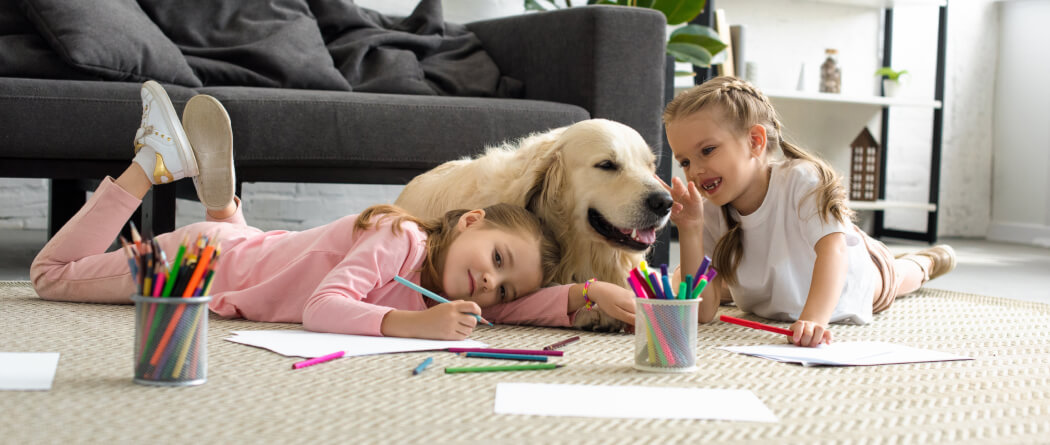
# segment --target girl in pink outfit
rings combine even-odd
[[[273,322],[301,322],[307,330],[349,334],[461,340],[471,334],[484,307],[492,321],[567,326],[574,307],[566,304],[565,290],[547,294],[557,298],[519,299],[544,285],[561,252],[535,216],[523,208],[501,204],[482,209],[451,211],[438,221],[421,221],[392,206],[375,206],[358,215],[350,215],[323,226],[300,232],[278,231],[265,232],[247,225],[233,191],[232,134],[227,114],[219,102],[209,96],[196,96],[189,101],[184,112],[185,130],[161,86],[151,81],[142,86],[143,120],[135,138],[136,155],[131,166],[115,180],[107,177],[80,211],[45,245],[32,264],[30,275],[38,295],[47,300],[128,304],[135,288],[123,251],[105,252],[152,185],[192,177],[202,202],[207,208],[207,220],[155,237],[163,251],[174,252],[182,239],[202,234],[218,242],[222,255],[214,272],[210,308],[221,316]],[[439,305],[393,279],[399,275],[447,297],[451,302]]]

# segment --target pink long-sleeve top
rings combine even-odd
[[[306,330],[347,334],[381,336],[381,323],[386,313],[392,310],[425,310],[430,302],[418,293],[394,281],[394,276],[399,275],[415,283],[420,283],[420,271],[425,255],[426,234],[414,223],[402,222],[400,235],[392,233],[390,218],[383,218],[369,230],[353,231],[357,215],[350,215],[323,226],[300,232],[272,231],[234,237],[221,241],[222,254],[216,268],[210,308],[220,316],[270,322],[302,322]],[[484,309],[483,316],[493,322],[550,326],[571,326],[567,306],[569,285],[546,288],[512,302]]]

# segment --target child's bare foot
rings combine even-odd
[[[200,174],[193,178],[200,202],[205,206],[213,217],[227,213],[231,215],[236,208],[234,200],[235,175],[232,148],[232,129],[228,114],[219,101],[209,95],[197,95],[190,99],[183,112],[183,126],[199,168]]]

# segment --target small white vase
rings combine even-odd
[[[884,96],[889,97],[896,97],[905,89],[907,82],[907,76],[900,76],[897,81],[886,78],[882,79],[882,81]]]

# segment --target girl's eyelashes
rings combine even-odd
[[[502,258],[498,250],[494,250],[493,253],[493,257],[494,263],[496,266],[498,268],[502,266]]]
[[[700,150],[701,156],[706,157],[711,155],[716,148],[715,146],[708,146]],[[679,162],[679,166],[684,169],[690,165],[690,161],[688,159],[684,159]]]
[[[504,302],[505,302],[507,296],[506,287],[501,285],[499,288],[499,301]]]

